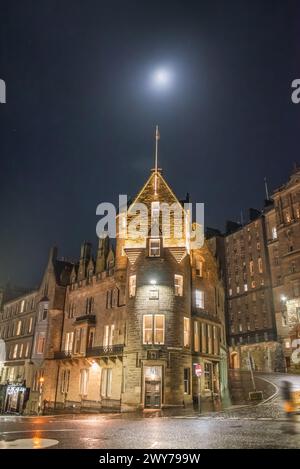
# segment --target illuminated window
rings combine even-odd
[[[244,291],[247,292],[248,290],[248,285],[246,284],[244,284]]]
[[[45,343],[45,335],[44,333],[40,333],[37,335],[36,342],[36,353],[38,354],[42,354],[44,353]]]
[[[256,282],[253,280],[251,283],[251,288],[255,288],[256,286]]]
[[[150,344],[154,343],[157,344],[164,344],[165,328],[165,315],[143,315],[143,344]]]
[[[204,308],[204,292],[200,290],[196,290],[195,293],[195,300],[196,308]]]
[[[17,358],[18,350],[18,344],[15,344],[13,350],[13,358]]]
[[[154,343],[157,344],[164,344],[164,338],[165,320],[165,316],[163,315],[154,315]]]
[[[25,344],[21,343],[19,349],[19,357],[20,359],[23,355],[23,351],[24,345]]]
[[[21,331],[22,321],[18,321],[17,323],[16,334],[17,336],[21,334]]]
[[[200,348],[199,333],[199,325],[198,321],[194,321],[194,351],[199,352]]]
[[[63,369],[61,373],[61,384],[60,389],[62,394],[68,393],[69,389],[70,374],[70,370],[66,369]]]
[[[146,344],[152,344],[153,324],[153,316],[151,315],[144,315],[143,318],[143,343]]]
[[[286,340],[285,343],[285,348],[288,349],[290,348],[290,340]]]
[[[186,317],[184,317],[184,347],[189,347],[190,345],[190,319]]]
[[[73,348],[74,332],[67,332],[65,338],[65,351],[67,352],[71,352]]]
[[[80,392],[79,392],[81,396],[86,396],[88,393],[88,388],[89,374],[89,370],[87,369],[81,369],[80,372]]]
[[[40,388],[40,379],[44,377],[44,370],[42,369],[37,369],[34,375],[33,384],[33,391],[38,391]]]
[[[229,296],[232,296],[232,288],[230,288],[229,291]]]
[[[115,325],[113,324],[111,325],[105,325],[104,327],[103,346],[108,347],[106,346],[111,346],[113,343],[114,333]]]
[[[289,211],[287,211],[286,214],[286,222],[289,223],[291,222],[291,217]]]
[[[106,398],[107,398],[111,397],[112,387],[112,368],[102,368],[101,377],[101,397]]]
[[[249,264],[250,274],[253,275],[254,275],[254,263],[252,259]]]
[[[273,241],[275,239],[277,239],[277,229],[276,227],[272,227],[272,237]]]
[[[160,255],[160,239],[150,239],[149,242],[149,256],[152,257],[159,257]]]
[[[184,276],[175,274],[174,277],[175,295],[176,296],[183,296],[183,277]]]
[[[27,358],[29,355],[29,345],[30,345],[28,341],[26,344],[25,354],[25,358]]]
[[[129,295],[130,297],[134,297],[136,293],[136,275],[131,275],[129,278]]]
[[[31,333],[32,331],[33,321],[33,317],[30,317],[29,320],[28,329],[28,333]]]
[[[238,285],[236,288],[236,292],[239,293],[240,291],[240,287]]]
[[[22,300],[20,306],[20,311],[21,313],[25,311],[25,300]]]
[[[75,328],[75,337],[74,352],[78,354],[81,352],[81,346],[82,334],[82,330],[81,328],[77,328],[76,330]]]
[[[262,259],[260,256],[258,259],[258,267],[259,273],[263,273],[263,266]]]

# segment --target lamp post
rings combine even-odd
[[[42,407],[42,396],[43,390],[44,378],[42,375],[39,379],[39,393],[38,410],[38,415],[40,415]]]
[[[287,322],[287,319],[285,314],[287,309],[287,304],[286,304],[288,299],[283,293],[280,297],[281,307],[281,313],[285,323]],[[286,323],[285,325],[287,325]]]

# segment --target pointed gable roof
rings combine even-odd
[[[143,203],[149,208],[151,207],[151,203],[156,201],[162,203],[164,202],[170,205],[174,203],[178,204],[181,208],[183,210],[182,206],[178,199],[160,172],[152,172],[148,179],[131,204],[128,210],[129,212],[136,203]],[[154,188],[156,174],[157,176],[157,194],[155,194],[155,186]]]
[[[160,171],[153,172],[150,176],[129,207],[127,216],[128,226],[130,226],[131,221],[136,218],[136,214],[140,214],[139,219],[141,230],[141,236],[137,239],[131,239],[130,234],[124,247],[145,247],[146,239],[148,237],[149,229],[151,226],[151,210],[152,202],[166,203],[169,207],[171,212],[169,231],[170,231],[170,237],[163,235],[164,245],[169,247],[174,246],[185,246],[185,221],[184,216],[185,212],[182,205],[162,175]],[[182,236],[178,237],[174,236],[175,219],[174,214],[174,207],[182,221]],[[146,206],[148,211],[148,220],[144,213],[140,213],[138,204],[142,204]],[[161,215],[160,220],[159,232],[167,233],[162,228],[161,224],[165,221]],[[177,228],[181,225],[177,224]],[[142,233],[148,233],[146,235]]]

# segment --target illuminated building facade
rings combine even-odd
[[[192,249],[185,229],[180,239],[173,234],[174,218],[171,222],[171,236],[165,236],[162,215],[160,209],[162,203],[175,204],[184,220],[184,209],[157,167],[128,209],[128,221],[132,220],[136,204],[143,203],[148,208],[149,226],[155,222],[157,230],[134,239],[128,234],[124,237],[117,236],[114,247],[107,236],[99,241],[96,257],[92,255],[91,245],[85,242],[82,246],[79,261],[72,265],[51,255],[46,272],[51,281],[44,278],[39,292],[33,292],[34,302],[32,307],[34,326],[30,336],[30,351],[27,359],[26,365],[16,363],[11,354],[10,338],[4,332],[4,315],[0,323],[1,336],[5,341],[8,354],[2,370],[2,384],[17,384],[22,381],[10,369],[27,365],[29,371],[22,374],[31,393],[24,411],[32,414],[42,408],[71,411],[114,409],[129,410],[190,405],[197,399],[198,391],[194,365],[199,362],[203,368],[200,383],[202,397],[222,396],[227,386],[227,358],[224,307],[224,291],[219,272],[214,239],[206,240],[201,248]],[[117,233],[123,221],[121,214],[117,218]],[[9,304],[4,304],[3,311],[7,310]]]

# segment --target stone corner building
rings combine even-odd
[[[128,210],[128,221],[132,221],[135,208],[140,201],[147,206],[149,221],[156,226],[156,235],[152,232],[134,239],[130,236],[117,237],[114,247],[108,237],[100,239],[95,258],[90,244],[85,242],[81,248],[79,261],[74,264],[58,260],[56,253],[52,251],[40,288],[3,305],[0,322],[0,334],[6,345],[6,357],[1,373],[3,411],[34,413],[42,409],[89,411],[109,409],[129,410],[189,405],[197,399],[198,391],[194,367],[197,362],[202,365],[201,396],[222,395],[227,387],[227,358],[224,307],[224,292],[219,272],[216,243],[214,238],[205,241],[201,248],[191,249],[188,233],[184,230],[181,239],[172,235],[175,221],[171,222],[171,236],[165,236],[161,207],[162,203],[172,204],[184,216],[183,204],[178,200],[159,171],[154,171]],[[122,228],[124,221],[122,213],[117,216],[117,233]],[[141,226],[148,220],[141,218]]]

